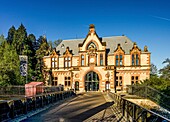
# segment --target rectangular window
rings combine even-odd
[[[120,57],[120,65],[123,65],[122,56],[121,54]]]
[[[56,57],[52,57],[51,60],[51,67],[54,69],[58,67],[58,62]]]
[[[138,54],[136,54],[136,65],[140,65],[137,63],[139,63],[138,56]]]
[[[132,85],[140,83],[139,82],[139,80],[138,82],[139,78],[138,76],[131,76],[131,83]]]
[[[100,65],[103,66],[103,54],[100,54]]]
[[[119,54],[121,55],[116,55],[116,66],[122,66],[123,64],[123,55]]]
[[[52,68],[55,68],[55,62],[52,62]]]
[[[52,82],[52,86],[57,86],[58,84],[58,77],[54,77]]]
[[[122,86],[123,82],[122,76],[116,76],[116,86]]]
[[[64,60],[64,67],[68,67],[67,68],[71,67],[71,58],[69,57],[65,57]]]
[[[81,66],[84,66],[84,55],[81,55]]]
[[[132,65],[135,65],[134,60],[134,55],[132,55]]]
[[[65,86],[71,86],[71,77],[65,77]]]
[[[117,54],[116,56],[116,66],[120,65],[119,64],[119,59]]]
[[[132,65],[139,65],[139,55],[137,54],[132,54]]]

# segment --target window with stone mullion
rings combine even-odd
[[[67,67],[71,67],[71,58],[69,57],[65,57],[64,60],[64,64],[65,62],[64,66]]]
[[[69,77],[65,77],[65,86],[70,86],[71,84],[71,78]]]
[[[123,55],[119,54],[120,55],[116,55],[116,66],[122,66],[123,64]]]
[[[122,76],[116,76],[116,86],[122,86],[122,81],[123,83],[122,79]]]
[[[53,68],[57,68],[57,62],[58,64],[57,59],[57,57],[52,57],[51,62],[51,67]]]
[[[58,84],[58,77],[54,77],[54,78],[52,82],[52,86],[57,86]]]
[[[137,84],[138,84],[139,77],[137,76],[131,76],[131,83],[132,85]]]
[[[132,65],[139,65],[139,55],[137,54],[132,54]]]

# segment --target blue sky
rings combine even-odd
[[[163,67],[162,63],[166,58],[170,58],[170,0],[105,0],[26,0],[0,0],[0,34],[7,36],[8,29],[13,25],[17,28],[22,22],[26,28],[28,33],[33,33],[37,38],[41,35],[45,34],[49,40],[66,39],[81,38],[85,38],[88,31],[89,24],[95,24],[97,33],[100,37],[113,36],[118,36],[123,34],[130,38],[132,41],[137,42],[138,46],[143,49],[146,44],[151,54],[151,62],[155,64],[159,69]]]

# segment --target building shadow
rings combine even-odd
[[[68,118],[71,122],[75,121],[74,122],[78,121],[76,122],[81,122],[87,119],[101,111],[106,109],[114,104],[114,102],[106,102],[106,103],[91,109],[86,111],[82,113],[77,115],[70,118]]]

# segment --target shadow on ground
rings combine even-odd
[[[71,121],[75,120],[73,121],[75,122],[76,120],[80,122],[81,121],[83,121],[87,119],[101,111],[106,109],[114,104],[114,102],[106,102],[106,103],[96,107],[92,109],[86,111],[82,113],[67,119],[69,119]],[[115,115],[114,117],[116,117]]]

